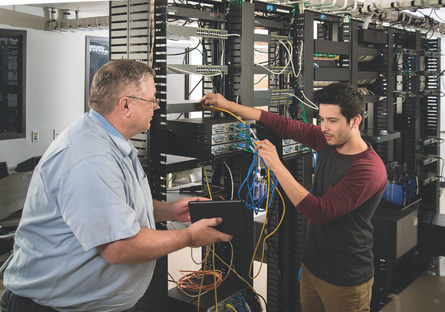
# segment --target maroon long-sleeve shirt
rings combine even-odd
[[[309,221],[305,243],[303,249],[303,262],[312,274],[329,283],[341,286],[348,286],[359,285],[370,280],[374,276],[372,245],[372,225],[370,221],[386,186],[386,170],[381,158],[377,155],[371,146],[364,152],[354,155],[344,155],[337,152],[335,147],[329,146],[319,126],[303,123],[272,113],[262,112],[260,122],[264,126],[282,138],[293,139],[317,151],[318,155],[312,193],[307,195],[296,207]]]

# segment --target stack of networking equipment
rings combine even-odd
[[[292,156],[298,153],[302,153],[307,151],[309,149],[305,147],[304,148],[303,144],[299,143],[292,139],[283,139],[282,142],[282,157],[285,158]]]
[[[267,130],[261,127],[257,127],[257,135],[260,140],[267,139],[273,143],[277,150],[279,157],[284,160],[288,160],[291,158],[298,157],[311,151],[310,149],[306,147],[302,144],[292,139],[281,139],[276,135],[267,131]]]
[[[213,159],[219,156],[223,156],[244,150],[249,150],[250,132],[250,127],[256,121],[246,121],[243,123],[234,118],[214,117],[206,117],[202,118],[194,118],[175,120],[168,120],[167,127],[169,131],[168,136],[168,153],[177,155],[205,159]]]

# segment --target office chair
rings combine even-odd
[[[0,273],[5,270],[13,256],[12,249],[15,232],[20,220],[22,211],[26,197],[29,184],[32,176],[32,172],[23,172],[10,175],[0,180],[0,239],[9,242],[9,244],[2,244],[1,255],[9,254],[9,256],[0,268]]]
[[[7,163],[8,162],[0,162],[0,180],[10,175],[9,170]]]

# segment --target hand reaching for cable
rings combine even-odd
[[[258,154],[263,160],[267,167],[273,172],[280,165],[282,165],[275,146],[268,140],[266,139],[267,140],[257,141],[257,144],[255,148],[258,152]]]

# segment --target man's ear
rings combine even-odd
[[[362,120],[362,116],[359,114],[357,114],[357,115],[353,117],[351,121],[352,121],[352,128],[355,129],[359,129],[360,124]]]
[[[126,97],[121,97],[118,103],[118,110],[123,116],[128,117],[130,116],[131,101]]]

